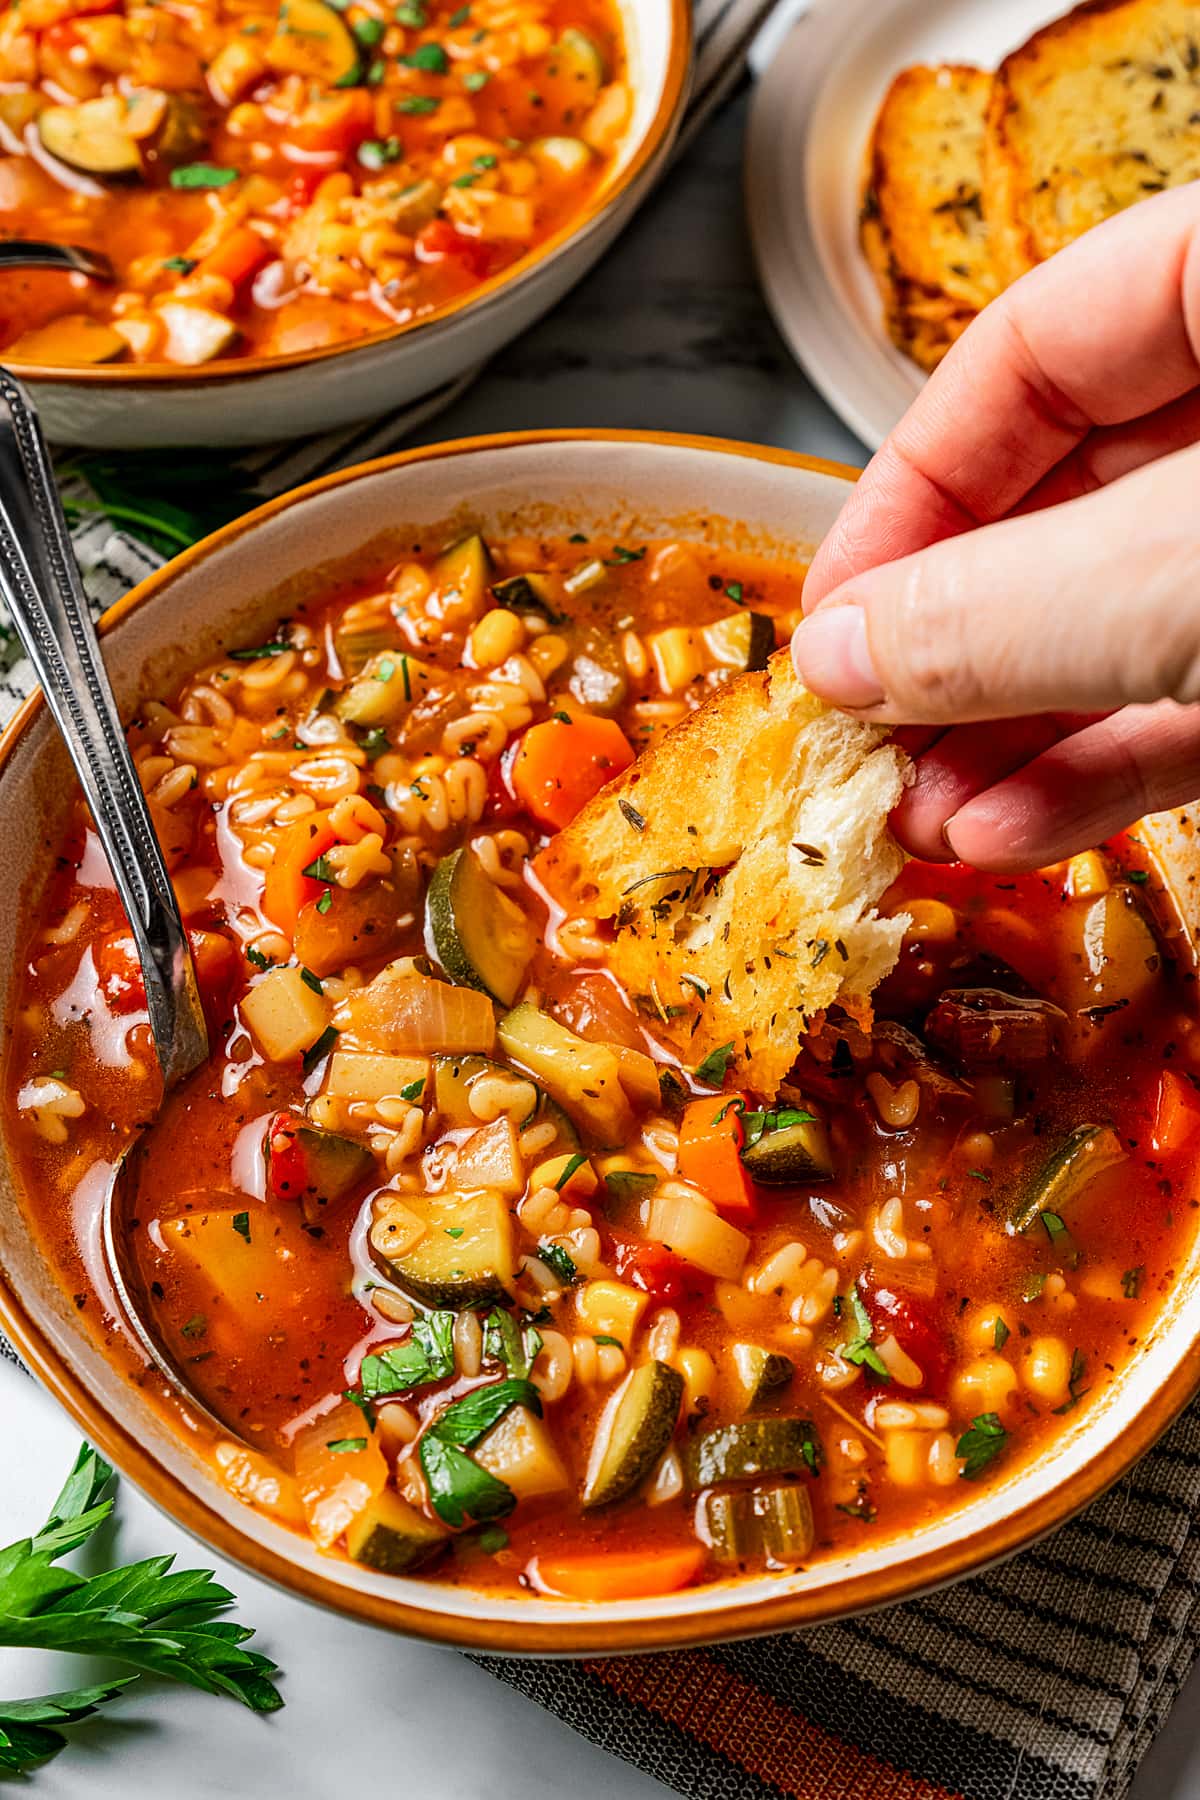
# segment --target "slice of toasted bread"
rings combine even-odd
[[[670,732],[626,773],[603,790],[538,858],[538,870],[549,892],[574,915],[612,921],[616,930],[608,964],[640,1007],[658,1018],[653,1031],[691,1067],[728,1044],[740,1081],[771,1098],[794,1061],[799,1040],[819,1014],[836,1002],[864,1017],[871,991],[897,959],[906,918],[879,918],[874,907],[905,861],[886,824],[907,779],[907,759],[882,731],[830,708],[803,689],[784,650],[762,671],[739,677]]]
[[[940,67],[914,66],[897,75],[879,111],[869,149],[860,225],[861,244],[883,296],[887,327],[894,342],[924,368],[931,369],[997,290],[982,199],[983,134],[991,85],[991,75],[970,65]]]
[[[1200,177],[1200,0],[1092,0],[1037,33],[1002,63],[993,83],[984,147],[984,203],[998,268],[1006,283],[1057,252],[1100,221],[1154,192]]]

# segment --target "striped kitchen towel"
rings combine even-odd
[[[480,1657],[482,1665],[597,1743],[693,1800],[947,1800],[1120,1800],[1194,1662],[1200,1623],[1200,1407],[1184,1416],[1126,1479],[1079,1518],[1011,1562],[950,1590],[836,1626],[710,1650],[628,1659],[549,1663]],[[85,514],[74,530],[76,549],[91,598],[102,608],[161,562],[159,555],[101,517]],[[301,450],[262,456],[252,473],[263,492],[280,490],[314,470]],[[29,689],[28,667],[14,661],[0,676],[0,724]],[[354,433],[342,451],[352,460],[391,447],[383,432],[368,441]],[[325,444],[320,455],[333,467],[338,452]]]

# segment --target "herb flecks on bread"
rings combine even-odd
[[[907,759],[883,731],[828,708],[800,685],[786,652],[779,652],[764,671],[741,676],[665,736],[624,775],[604,789],[542,853],[537,868],[550,894],[572,914],[612,922],[614,937],[608,963],[642,1011],[655,1017],[655,1032],[693,1069],[729,1049],[729,1069],[758,1094],[773,1096],[792,1064],[801,1038],[834,1003],[867,1018],[871,991],[896,962],[907,919],[878,917],[875,906],[905,861],[886,824],[907,780]]]
[[[925,369],[932,369],[964,329],[999,290],[991,255],[983,199],[984,129],[992,83],[989,73],[966,66],[911,67],[896,77],[879,111],[871,143],[860,223],[861,242],[883,296],[886,324],[894,342]]]

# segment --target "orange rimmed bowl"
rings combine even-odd
[[[935,1523],[801,1571],[734,1580],[658,1598],[587,1605],[474,1591],[419,1577],[387,1577],[316,1551],[309,1542],[245,1507],[226,1492],[183,1428],[91,1333],[43,1251],[10,1167],[0,1165],[0,1325],[91,1439],[163,1509],[222,1553],[307,1598],[380,1625],[429,1639],[517,1654],[598,1652],[680,1646],[830,1621],[963,1577],[1054,1528],[1119,1477],[1200,1388],[1200,1309],[1190,1297],[1200,1277],[1200,1238],[1182,1259],[1169,1297],[1131,1364],[1117,1374],[1100,1407],[1068,1420],[1049,1454],[964,1500]],[[115,606],[104,621],[106,654],[122,706],[173,683],[232,639],[255,640],[304,592],[374,566],[415,526],[453,529],[471,522],[494,534],[582,530],[627,541],[670,533],[794,556],[809,551],[831,526],[855,472],[779,451],[664,434],[561,432],[488,438],[431,447],[337,474],[265,506],[183,554]],[[30,701],[0,746],[0,807],[9,825],[10,892],[32,899],[52,851],[69,789],[69,770],[44,708]],[[1162,814],[1141,828],[1195,941],[1200,857],[1184,817]],[[0,910],[0,999],[7,1013],[27,903]]]
[[[580,212],[511,266],[462,296],[407,324],[386,325],[364,337],[292,355],[228,358],[188,369],[169,364],[76,366],[13,363],[13,370],[32,391],[47,436],[56,443],[115,449],[252,444],[331,430],[416,404],[450,387],[542,316],[588,271],[635,212],[663,170],[681,120],[690,81],[693,37],[691,0],[618,0],[633,95],[633,115],[604,182]]]

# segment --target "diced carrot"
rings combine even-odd
[[[228,1003],[241,975],[241,960],[231,940],[221,932],[196,927],[187,929],[200,994],[211,1033],[217,1033],[228,1012]],[[126,927],[97,938],[92,949],[99,988],[111,1010],[120,1014],[143,1010],[147,1004],[144,980],[133,937]]]
[[[1194,1141],[1200,1129],[1200,1095],[1190,1081],[1170,1070],[1164,1070],[1160,1078],[1152,1140],[1155,1153],[1163,1154],[1181,1150]]]
[[[556,829],[563,829],[595,794],[634,761],[634,752],[616,722],[577,712],[569,717],[565,714],[531,727],[523,736],[512,767],[512,788],[524,807],[540,823]]]
[[[290,938],[294,933],[301,908],[310,901],[320,897],[326,884],[304,873],[338,841],[326,815],[314,813],[296,822],[280,834],[273,859],[265,874],[262,909],[273,924]]]
[[[249,226],[238,226],[219,242],[212,251],[198,262],[193,274],[219,276],[229,281],[236,290],[247,282],[267,260],[275,254],[271,245]]]
[[[289,136],[298,148],[307,152],[334,152],[344,156],[374,133],[374,101],[371,93],[365,88],[353,88],[337,94],[323,94],[310,101],[289,131]]]
[[[722,1094],[690,1102],[681,1118],[677,1166],[681,1177],[701,1190],[725,1217],[744,1221],[753,1217],[756,1210],[753,1183],[742,1163],[740,1154],[745,1138],[741,1115],[748,1103],[741,1094]]]
[[[699,1544],[690,1547],[634,1552],[542,1556],[533,1558],[526,1571],[535,1587],[542,1592],[570,1599],[593,1602],[638,1598],[674,1592],[689,1585],[700,1571],[706,1553]]]

